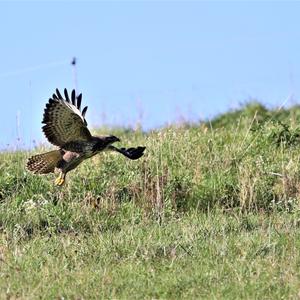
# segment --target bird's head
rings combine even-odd
[[[111,144],[115,142],[119,142],[120,140],[119,138],[113,135],[112,135],[105,137],[105,141],[107,144]]]
[[[111,135],[109,136],[104,136],[94,137],[93,153],[94,152],[99,152],[105,150],[105,148],[115,142],[117,142],[121,140],[115,136]]]

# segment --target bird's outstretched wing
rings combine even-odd
[[[44,111],[44,114],[42,123],[45,124],[42,129],[49,142],[57,146],[62,147],[68,142],[77,141],[89,141],[92,137],[90,132],[87,127],[87,123],[85,119],[86,107],[81,112],[81,104],[82,94],[75,96],[75,90],[72,91],[70,100],[67,90],[64,89],[65,100],[61,95],[58,89],[56,89],[56,93],[49,100]]]

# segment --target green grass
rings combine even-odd
[[[85,162],[77,169],[68,174],[67,183],[62,189],[53,186],[54,176],[38,176],[28,173],[24,168],[27,156],[45,149],[38,149],[32,152],[0,152],[0,298],[83,299],[115,298],[120,299],[175,299],[179,298],[194,299],[294,299],[300,296],[300,230],[300,180],[299,151],[300,131],[298,126],[300,119],[299,109],[295,107],[288,110],[270,111],[258,104],[249,104],[240,110],[220,116],[209,123],[205,123],[166,128],[146,134],[119,129],[114,131],[126,145],[143,145],[147,147],[145,157],[134,162],[114,153],[103,153]]]

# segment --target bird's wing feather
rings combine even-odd
[[[49,142],[57,146],[61,147],[65,144],[72,141],[89,141],[92,137],[90,132],[87,127],[87,123],[84,116],[87,109],[87,107],[84,108],[82,112],[80,109],[81,101],[81,94],[77,97],[75,97],[75,91],[72,92],[71,97],[71,102],[66,89],[65,88],[64,92],[66,99],[62,97],[58,89],[57,89],[55,94],[49,100],[44,111],[44,114],[42,123],[45,124],[42,129]]]
[[[135,160],[139,158],[144,155],[144,149],[145,151],[146,147],[138,146],[139,147],[125,148],[119,148],[115,147],[112,145],[111,144],[108,148],[108,149],[119,152],[125,156],[130,159]]]

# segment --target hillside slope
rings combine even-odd
[[[115,130],[125,145],[145,145],[147,149],[143,158],[133,162],[115,153],[102,153],[83,163],[68,175],[66,186],[58,188],[53,185],[54,175],[38,176],[28,173],[24,168],[26,160],[33,152],[4,152],[0,156],[0,298],[8,296],[25,298],[40,297],[46,299],[57,297],[76,298],[174,298],[178,297],[229,298],[283,298],[297,296],[299,283],[298,268],[300,178],[299,173],[300,112],[298,106],[288,110],[270,111],[258,104],[249,104],[241,110],[222,115],[210,122],[198,124],[184,124],[147,133],[124,130]],[[36,149],[35,153],[46,149]]]

